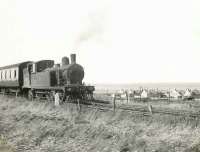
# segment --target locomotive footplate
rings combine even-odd
[[[81,102],[87,102],[87,101],[91,102],[93,99],[93,93],[95,89],[95,87],[94,86],[78,85],[65,85],[65,86],[47,87],[38,87],[30,88],[29,93],[30,99],[34,98],[38,98],[43,99],[41,98],[46,98],[51,101],[54,100],[54,96],[56,92],[58,92],[63,103],[64,102],[72,102],[77,100],[78,98],[80,101]]]
[[[94,86],[78,85],[68,85],[64,86],[64,94],[63,101],[64,101],[68,100],[66,101],[77,99],[89,101],[93,100],[93,93],[95,89]]]

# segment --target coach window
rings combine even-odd
[[[16,78],[16,70],[14,70],[14,78]]]
[[[11,69],[10,72],[10,80],[12,78],[11,75]]]
[[[2,80],[4,80],[4,76],[3,78],[4,74],[3,76],[4,72],[5,71],[2,71],[1,76],[2,76]]]
[[[36,64],[34,62],[32,65],[32,73],[35,73],[36,71]]]
[[[7,77],[7,71],[5,71],[5,80]]]

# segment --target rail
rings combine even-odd
[[[88,108],[94,108],[103,111],[110,111],[117,112],[117,110],[128,111],[133,113],[134,114],[140,114],[146,116],[151,116],[155,114],[172,115],[177,116],[181,116],[193,118],[199,118],[200,120],[200,106],[196,106],[198,107],[194,110],[189,109],[191,108],[187,108],[190,110],[179,109],[175,109],[163,107],[162,108],[158,107],[154,107],[153,105],[136,105],[120,104],[116,104],[114,100],[114,102],[99,100],[94,100],[91,102],[92,101],[84,102],[78,102],[78,110],[81,110],[82,106],[86,106]],[[74,102],[74,104],[77,104],[77,102]],[[6,96],[9,97],[14,97],[12,96]]]

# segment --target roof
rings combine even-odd
[[[48,61],[53,62],[55,61],[53,60],[40,60],[38,61],[32,63],[35,63],[46,62],[50,62]]]
[[[25,61],[27,62],[23,62],[15,64],[5,66],[1,67],[0,66],[0,70],[5,69],[16,67],[18,67],[23,64],[25,64],[33,61]]]
[[[170,91],[170,96],[173,97],[181,96],[181,93],[175,89]]]

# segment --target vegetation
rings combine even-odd
[[[14,98],[0,97],[0,127],[1,145],[9,145],[13,151],[40,152],[60,152],[64,151],[83,152],[95,152],[99,151],[104,152],[137,152],[161,152],[176,151],[193,152],[200,151],[200,119],[181,116],[176,116],[157,114],[149,115],[135,114],[131,112],[116,110],[115,112],[111,111],[101,111],[101,110],[82,107],[81,111],[78,111],[76,105],[68,103],[59,107],[55,107],[50,103],[34,101],[30,102],[23,98]]]

